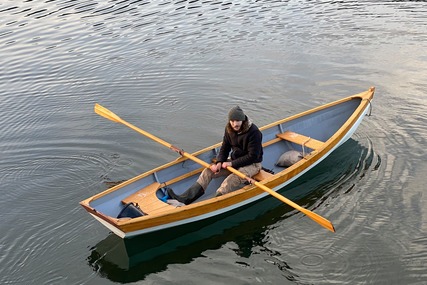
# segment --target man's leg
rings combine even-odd
[[[238,176],[234,174],[230,174],[223,182],[217,191],[217,196],[218,196],[237,190],[240,186],[248,180],[244,179],[243,179]],[[244,174],[248,177],[251,177],[255,175],[260,171],[262,167],[261,163],[255,163],[241,168],[237,169]]]
[[[205,168],[202,172],[197,181],[197,182],[203,189],[207,189],[208,186],[212,179],[217,177],[226,176],[230,174],[230,172],[229,171],[225,169],[222,169],[218,172],[220,173],[213,173],[209,168]]]
[[[171,188],[167,190],[169,197],[187,205],[193,202],[203,195],[208,186],[212,179],[216,177],[229,175],[231,173],[227,170],[221,169],[219,173],[215,174],[209,169],[207,168],[203,170],[198,179],[193,185],[180,195],[175,194]]]

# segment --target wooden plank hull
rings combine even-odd
[[[181,207],[175,207],[164,202],[159,199],[163,194],[161,189],[166,186],[173,188],[175,193],[181,193],[194,183],[203,168],[198,164],[186,158],[182,157],[176,160],[149,171],[80,202],[83,207],[95,218],[120,237],[126,238],[194,222],[216,216],[241,207],[263,198],[269,194],[255,186],[249,185],[243,185],[241,189],[219,197],[214,197],[215,191],[223,180],[215,178],[206,190],[204,195],[192,204]],[[263,166],[274,171],[275,175],[269,175],[260,182],[275,191],[279,190],[301,176],[323,160],[333,151],[350,138],[362,121],[364,117],[369,110],[375,89],[372,87],[367,91],[324,105],[273,123],[260,128],[263,134],[264,156]],[[304,158],[288,168],[277,167],[276,162],[280,155],[289,150],[296,150],[304,153]],[[136,218],[116,218],[126,202],[137,202],[147,215]],[[215,156],[220,147],[219,143],[192,154],[205,162],[210,163]]]

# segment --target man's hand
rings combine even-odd
[[[210,168],[213,173],[218,173],[220,171],[221,167],[221,162],[218,162],[218,163],[211,165]]]
[[[231,162],[223,162],[222,164],[222,168],[226,169],[226,168],[230,166],[231,168],[232,164]]]

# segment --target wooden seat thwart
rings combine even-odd
[[[286,131],[286,132],[278,134],[277,133],[277,137],[281,138],[281,139],[305,146],[311,149],[316,150],[322,147],[324,143],[324,142],[308,137],[304,135],[300,134],[290,131]]]
[[[265,171],[261,169],[260,172],[259,171],[256,175],[255,174],[252,178],[259,182],[272,176],[273,176],[273,174]]]

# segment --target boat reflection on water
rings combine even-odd
[[[282,203],[274,198],[268,197],[252,205],[235,212],[229,212],[221,216],[217,216],[209,219],[127,239],[122,239],[112,233],[105,239],[98,243],[92,250],[88,260],[89,265],[102,276],[116,282],[130,282],[143,279],[148,274],[165,270],[168,265],[178,263],[183,264],[188,263],[193,259],[198,257],[206,250],[219,248],[224,244],[230,241],[235,242],[240,248],[239,241],[243,235],[249,235],[253,238],[257,236],[257,240],[261,243],[264,237],[266,227],[289,215],[296,213],[291,207],[279,207]],[[243,249],[248,245],[242,245]],[[254,241],[254,246],[258,243]]]
[[[132,282],[144,279],[149,274],[163,271],[171,264],[185,264],[202,255],[204,251],[218,248],[231,241],[237,244],[241,256],[249,256],[253,247],[263,245],[269,227],[299,212],[272,197],[267,197],[245,207],[209,219],[127,239],[122,239],[112,233],[93,247],[87,260],[92,269],[102,276],[116,282]],[[357,141],[350,139],[324,161],[292,183],[280,190],[281,194],[308,208],[314,204],[333,194],[335,196],[351,191],[354,187],[353,181],[364,175],[371,165],[373,160],[373,150],[360,145]]]

